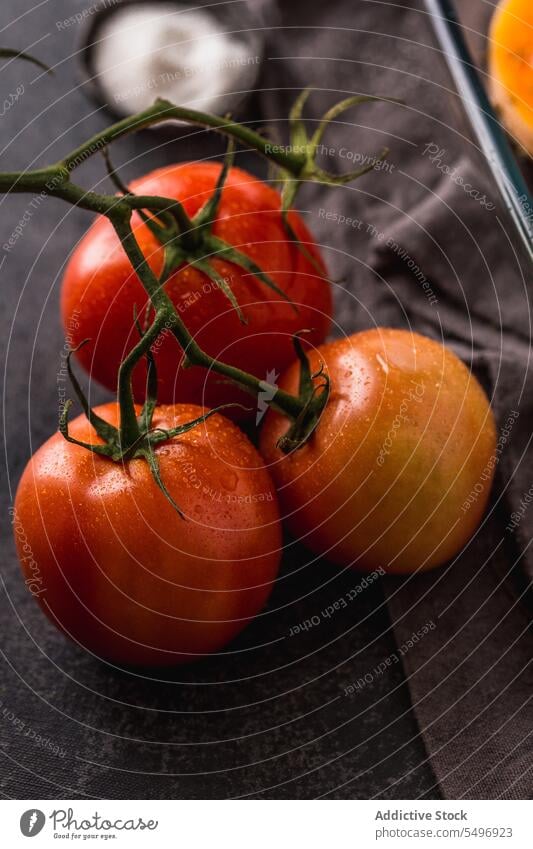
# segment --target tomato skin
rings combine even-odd
[[[381,567],[390,573],[405,573],[437,567],[456,555],[479,525],[488,500],[495,463],[496,432],[493,415],[483,390],[464,364],[449,350],[434,341],[407,331],[381,328],[360,333],[321,347],[309,356],[313,372],[324,361],[331,381],[331,394],[315,433],[303,448],[285,457],[275,445],[288,426],[285,418],[269,410],[262,430],[260,448],[278,489],[282,514],[294,534],[313,550],[336,563],[366,571]],[[293,364],[280,382],[281,387],[290,391],[296,388],[300,368]]]
[[[146,462],[138,458],[121,465],[68,442],[57,432],[31,458],[20,481],[16,497],[14,519],[19,556],[28,585],[39,588],[37,597],[44,611],[61,630],[98,657],[129,665],[169,665],[188,661],[221,648],[232,639],[265,604],[279,567],[281,536],[277,500],[270,477],[254,447],[237,427],[218,413],[192,431],[156,447],[163,481],[187,517],[181,519],[154,482]],[[172,428],[201,414],[201,408],[180,405],[156,408],[154,427]],[[94,443],[100,441],[83,415],[71,423],[72,436]],[[96,409],[110,423],[117,424],[117,406],[112,402]]]
[[[265,379],[268,372],[281,372],[293,359],[292,335],[299,330],[312,328],[311,343],[320,345],[329,331],[332,309],[331,290],[320,255],[307,228],[297,213],[290,213],[291,224],[320,268],[322,275],[287,236],[281,219],[279,194],[270,187],[239,168],[229,170],[213,233],[252,258],[298,306],[298,312],[271,288],[236,266],[215,258],[212,263],[221,276],[227,278],[249,324],[243,325],[225,295],[205,274],[189,266],[174,273],[164,286],[188,329],[207,353]],[[133,321],[134,306],[141,317],[148,299],[107,219],[99,217],[81,241],[69,261],[62,286],[61,307],[64,326],[72,348],[87,338],[91,341],[77,353],[78,359],[94,378],[113,390],[116,386],[118,366],[139,337]],[[183,350],[169,333],[162,336],[155,347],[160,403],[182,402],[216,406],[224,402],[250,400],[241,391],[220,383],[220,378],[198,366],[178,371]],[[212,194],[221,167],[220,163],[182,163],[160,169],[131,184],[134,192],[180,199],[188,214],[193,216]],[[164,250],[136,213],[132,221],[137,239],[155,274],[161,273]],[[144,400],[146,367],[140,362],[134,374],[135,399]]]

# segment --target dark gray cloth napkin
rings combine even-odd
[[[531,742],[533,677],[530,662],[533,653],[527,587],[533,568],[530,544],[533,527],[531,451],[533,391],[530,369],[531,269],[512,243],[513,234],[489,175],[469,134],[468,127],[422,5],[342,0],[327,4],[298,1],[279,5],[282,27],[273,34],[277,55],[267,65],[262,104],[269,128],[283,136],[288,105],[298,88],[313,85],[313,116],[342,95],[362,92],[403,98],[405,106],[374,104],[349,113],[333,125],[323,147],[324,164],[332,170],[348,170],[385,143],[391,150],[388,165],[343,189],[312,187],[298,201],[323,244],[334,279],[339,281],[336,292],[338,333],[374,325],[408,326],[446,342],[472,367],[491,397],[500,430],[496,483],[487,517],[473,539],[454,563],[435,573],[385,581],[388,603],[419,726],[444,795],[449,798],[530,798],[533,787]],[[481,56],[490,8],[479,1],[458,6],[467,14],[477,53]],[[297,41],[291,26],[299,27]]]

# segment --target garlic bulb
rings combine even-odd
[[[97,40],[93,45],[93,68],[109,104],[114,110],[126,115],[148,108],[158,96],[179,104],[205,111],[221,111],[229,108],[253,87],[262,57],[258,54],[258,40],[254,34],[225,32],[220,22],[205,9],[183,10],[174,4],[165,3],[125,5],[106,17],[97,31]]]

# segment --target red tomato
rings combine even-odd
[[[280,212],[280,195],[269,186],[239,168],[231,168],[225,185],[213,233],[249,256],[281,288],[297,307],[297,313],[276,291],[235,265],[215,258],[212,263],[220,275],[228,280],[249,324],[243,325],[223,292],[205,274],[189,266],[176,270],[164,286],[190,332],[207,353],[264,379],[282,370],[293,360],[292,335],[299,330],[312,328],[311,341],[320,345],[329,331],[332,307],[330,285],[317,248],[301,218],[294,211],[289,215],[292,226],[322,271],[322,275],[286,235]],[[92,341],[77,353],[80,361],[92,376],[109,388],[115,388],[120,363],[139,337],[133,321],[134,305],[142,316],[147,301],[144,289],[134,273],[110,223],[103,217],[96,221],[76,249],[68,265],[62,287],[62,317],[72,348],[87,337]],[[243,393],[222,383],[218,376],[198,367],[177,371],[183,352],[171,334],[165,334],[155,346],[160,402],[187,402],[215,406],[226,401],[243,400]],[[188,163],[162,168],[133,183],[130,189],[138,194],[154,194],[181,200],[189,216],[193,216],[212,194],[221,167],[220,163]],[[161,273],[164,248],[136,214],[133,225],[138,241],[155,274]],[[145,364],[140,362],[134,375],[135,398],[143,400],[145,389]]]
[[[166,665],[189,661],[223,647],[264,607],[279,567],[281,536],[275,491],[261,458],[241,430],[218,413],[193,430],[155,448],[163,481],[186,516],[181,519],[154,481],[145,459],[116,463],[68,442],[57,432],[30,459],[18,487],[15,504],[14,526],[20,560],[27,584],[55,625],[84,647],[100,657],[124,664]],[[169,429],[201,415],[198,407],[183,405],[156,408],[153,426]],[[71,436],[94,444],[100,441],[83,415],[71,422]],[[95,411],[115,426],[118,418],[116,404],[106,404]]]
[[[331,383],[331,395],[313,436],[304,447],[285,457],[275,445],[288,428],[287,420],[270,410],[261,433],[261,450],[277,486],[283,515],[294,534],[313,550],[337,563],[368,571],[381,567],[387,571],[401,573],[433,568],[455,556],[478,526],[486,506],[496,462],[494,419],[486,397],[474,376],[450,350],[418,334],[392,329],[379,329],[362,332],[320,348],[309,356],[313,371],[324,361]],[[284,390],[296,391],[300,366],[293,364],[279,383]]]

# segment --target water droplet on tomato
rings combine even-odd
[[[220,476],[219,480],[220,482],[220,486],[230,492],[234,491],[237,485],[238,480],[238,476],[234,471],[229,470],[223,472]]]

